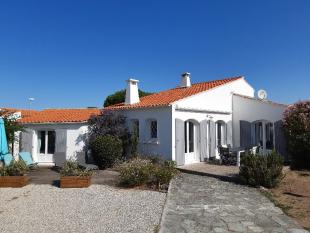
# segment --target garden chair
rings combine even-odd
[[[230,150],[230,146],[219,146],[219,155],[220,153],[221,164],[226,165],[235,165],[236,163],[236,159],[232,154]]]
[[[34,163],[31,155],[29,152],[20,152],[19,155],[20,159],[21,159],[25,162],[27,166],[32,167],[37,165],[37,163]]]
[[[13,160],[14,159],[12,155],[12,154],[9,153],[4,155],[3,156],[4,165],[6,166],[10,165],[10,164]]]
[[[259,146],[254,146],[250,149],[250,153],[255,154],[253,155],[257,154],[258,150],[259,150]]]

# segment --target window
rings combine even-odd
[[[184,122],[184,130],[185,136],[184,134],[185,144],[185,153],[190,153],[194,152],[194,124],[192,122],[188,121]]]
[[[153,120],[150,122],[150,126],[151,138],[157,138],[158,134],[157,136],[157,121]]]
[[[266,123],[265,127],[266,135],[266,148],[267,150],[271,150],[274,149],[273,140],[273,124],[269,122],[270,123]]]
[[[261,146],[263,146],[263,129],[262,122],[256,122],[254,125],[254,145]]]
[[[38,131],[38,153],[43,154],[54,154],[55,152],[55,144],[56,138],[55,131]]]
[[[192,152],[194,152],[194,124],[191,122],[188,123],[189,129],[189,150],[190,154]]]

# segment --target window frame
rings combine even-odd
[[[149,127],[150,139],[154,140],[158,139],[158,121],[154,119],[150,119],[152,120],[149,120]],[[155,131],[156,137],[154,137],[153,132],[154,126],[153,128],[153,123],[156,123],[156,133]]]
[[[54,155],[56,151],[56,131],[54,130],[38,130],[37,133],[37,139],[39,142],[39,134],[40,136],[41,132],[44,132],[44,140],[45,144],[44,153],[43,152],[42,154],[40,149],[41,145],[36,145],[38,146],[37,151],[38,154],[43,155]],[[48,153],[49,151],[49,142],[48,135],[49,137],[49,132],[53,132],[54,134],[54,138],[53,153]],[[42,138],[41,139],[42,141]]]
[[[195,153],[196,149],[196,132],[195,123],[191,121],[187,120],[189,121],[184,121],[184,153],[187,154]]]

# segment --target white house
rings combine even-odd
[[[174,160],[180,165],[199,162],[214,157],[219,158],[218,146],[229,144],[231,148],[240,149],[246,149],[256,145],[261,145],[264,154],[269,150],[275,149],[286,157],[285,142],[281,128],[282,115],[286,105],[274,103],[265,99],[255,98],[254,88],[242,77],[236,77],[193,84],[191,82],[189,72],[182,75],[180,84],[175,88],[150,95],[139,99],[138,92],[138,80],[131,79],[127,80],[126,98],[125,103],[106,108],[115,111],[119,111],[126,116],[130,125],[135,125],[139,130],[139,152],[146,155],[160,155],[167,159]]]
[[[140,98],[138,94],[138,80],[131,79],[127,80],[126,99],[124,103],[108,107],[107,110],[116,111],[126,116],[130,127],[138,127],[140,153],[147,155],[160,155],[167,159],[176,161],[178,165],[188,164],[203,161],[212,157],[219,158],[218,146],[223,145],[228,145],[232,148],[241,150],[260,144],[264,153],[271,149],[275,149],[284,156],[286,156],[285,142],[281,128],[282,115],[286,105],[274,103],[265,99],[256,99],[254,88],[242,77],[236,77],[193,84],[191,82],[189,72],[182,75],[180,84],[171,89]],[[19,121],[28,129],[21,134],[20,150],[31,152],[35,161],[41,164],[62,163],[65,159],[76,158],[82,161],[85,157],[85,140],[87,136],[87,121],[92,114],[99,114],[100,109],[51,109],[40,111],[29,111],[21,110],[21,117]]]
[[[31,153],[34,161],[41,165],[61,165],[66,159],[75,159],[84,165],[86,156],[85,147],[85,141],[87,137],[88,127],[87,121],[92,115],[96,115],[100,113],[100,110],[95,108],[90,108],[88,109],[48,109],[40,111],[30,110],[25,110],[9,109],[18,119],[17,121],[25,127],[25,131],[17,133],[17,138],[20,140],[16,140],[14,147],[14,156],[18,157],[19,151],[26,151]]]

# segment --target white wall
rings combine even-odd
[[[172,153],[172,124],[171,107],[163,107],[159,108],[154,108],[140,109],[126,110],[119,112],[126,116],[129,123],[132,120],[139,120],[139,152],[146,155],[158,155],[162,156],[166,159],[171,159]],[[158,136],[158,140],[150,140],[150,130],[148,126],[148,122],[150,119],[157,120]]]
[[[185,121],[191,119],[200,122],[211,117],[213,121],[223,120],[225,123],[232,120],[231,114],[199,112],[195,111],[190,111],[180,110],[183,108],[188,108],[200,110],[211,110],[231,112],[232,110],[232,93],[237,93],[249,96],[254,96],[254,90],[243,78],[215,88],[175,102],[171,106],[164,108],[153,108],[126,110],[121,113],[127,116],[128,120],[135,119],[139,120],[140,129],[139,130],[141,134],[139,148],[142,153],[151,154],[157,154],[165,156],[165,158],[175,160],[175,119],[177,118]],[[158,131],[159,139],[158,143],[149,143],[146,139],[149,132],[146,122],[149,119],[156,119],[158,122]]]
[[[183,121],[192,120],[193,120],[199,123],[204,120],[211,120],[215,122],[220,120],[225,122],[226,123],[232,120],[232,116],[231,114],[207,113],[205,113],[189,111],[179,110],[174,109],[173,114],[172,128],[172,132],[174,132],[175,132],[175,119],[179,119]],[[173,147],[172,154],[172,159],[176,161],[176,155],[175,146],[176,148],[175,141],[175,134],[173,133],[172,140],[172,149]],[[229,99],[226,101],[229,101],[230,97]]]
[[[244,120],[250,122],[261,120],[267,120],[274,123],[275,122],[282,119],[283,115],[286,105],[279,104],[273,103],[267,101],[263,101],[251,98],[247,98],[236,95],[233,95],[233,143],[235,147],[240,147],[240,120]]]
[[[85,147],[84,149],[86,138],[87,140],[88,126],[86,125],[77,125],[74,127],[72,127],[67,130],[67,150],[66,159],[77,159],[80,163],[85,163]]]
[[[197,94],[175,102],[178,107],[185,108],[192,108],[203,109],[223,111],[232,111],[232,93],[235,93],[253,97],[254,95],[254,89],[242,78],[235,81],[222,85],[201,93]]]
[[[79,161],[82,162],[80,159],[83,159],[85,154],[84,151],[85,140],[88,129],[87,123],[61,123],[57,124],[25,124],[26,131],[32,135],[32,151],[31,151],[34,162],[38,162],[38,157],[37,150],[38,152],[37,143],[37,132],[41,130],[56,130],[56,138],[57,136],[57,131],[62,130],[66,131],[66,152],[62,153],[55,153],[54,160],[59,161],[64,161],[71,158],[79,158]],[[22,140],[26,140],[23,137]],[[58,156],[56,159],[55,157]],[[57,144],[56,147],[57,149]]]

